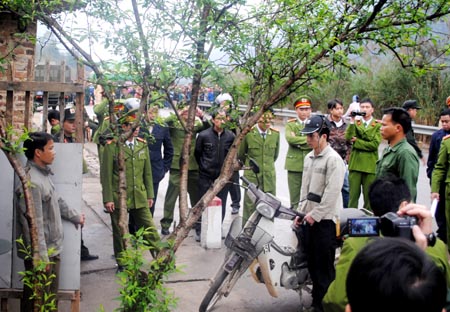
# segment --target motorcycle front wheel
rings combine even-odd
[[[221,291],[225,284],[225,281],[229,275],[229,273],[222,268],[217,274],[213,282],[205,296],[202,301],[199,308],[199,312],[205,312],[210,311],[218,300],[220,300],[223,294],[222,291]]]

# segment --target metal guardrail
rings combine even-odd
[[[438,127],[425,125],[415,124],[415,122],[412,126],[415,134],[419,134],[423,135],[430,136],[440,128]],[[274,111],[275,115],[279,117],[286,118],[295,118],[297,117],[297,113],[293,110],[285,109],[281,109],[276,108]],[[212,106],[211,103],[207,102],[198,102],[198,106],[203,110],[207,110],[208,109]],[[239,105],[239,110],[241,111],[245,111],[246,107],[245,105]]]

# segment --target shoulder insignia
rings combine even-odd
[[[297,120],[297,118],[291,118],[293,119],[288,119],[287,123],[288,121],[288,123],[292,122],[296,122]]]
[[[104,120],[109,120],[110,118],[109,114],[108,116],[105,117]]]
[[[279,130],[275,128],[271,127],[270,126],[270,130],[274,131],[275,132],[279,133]]]
[[[147,143],[146,140],[140,137],[136,137],[136,140],[145,144]]]
[[[444,135],[443,140],[446,140],[450,138],[450,134],[445,136]]]
[[[362,123],[361,120],[357,120],[356,123],[359,127]]]

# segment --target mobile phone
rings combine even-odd
[[[350,218],[347,220],[348,230],[348,235],[352,237],[362,237],[375,236],[379,236],[379,231],[380,225],[378,217],[365,217],[361,218]]]

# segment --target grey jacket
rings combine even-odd
[[[32,161],[28,161],[25,170],[28,170],[30,178],[31,188],[32,195],[36,212],[36,223],[38,234],[39,253],[42,260],[48,262],[49,260],[48,250],[53,249],[52,257],[60,254],[62,250],[63,234],[62,217],[76,225],[80,223],[81,217],[77,211],[68,207],[67,203],[56,193],[54,185],[50,178],[51,171],[49,167],[43,168],[38,166]],[[17,221],[16,233],[18,238],[22,236],[27,246],[31,243],[28,223],[26,217],[26,207],[21,184],[19,181],[15,188],[16,201],[17,205],[16,209]],[[20,252],[19,256],[24,256]]]
[[[339,215],[339,210],[344,208],[341,194],[346,168],[343,159],[329,144],[318,156],[314,156],[314,150],[307,154],[304,161],[304,168],[302,178],[301,199],[305,198],[309,192],[319,195],[321,199],[320,203],[309,201],[303,201],[300,205],[300,211],[306,213],[311,212],[311,217],[317,222],[326,219],[336,221]]]

